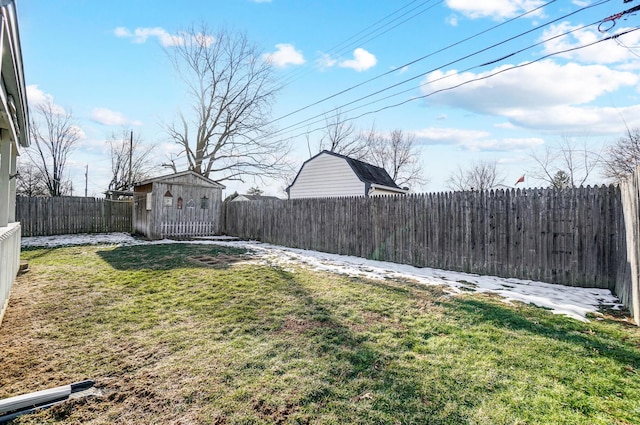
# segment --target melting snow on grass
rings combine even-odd
[[[183,242],[165,240],[152,242],[136,239],[125,233],[112,233],[110,234],[70,235],[22,238],[23,247],[35,246],[48,247],[95,244],[127,245],[148,244],[181,243],[216,244],[248,249],[255,254],[256,260],[271,265],[283,267],[294,265],[301,265],[321,271],[374,279],[405,279],[428,285],[441,285],[446,287],[451,294],[466,292],[493,293],[502,296],[505,302],[516,301],[532,304],[549,309],[556,314],[563,314],[579,320],[586,321],[586,313],[596,313],[601,306],[618,309],[622,307],[618,300],[608,289],[580,288],[519,279],[494,277],[411,266],[347,256],[284,247],[249,241],[228,241],[221,238]]]

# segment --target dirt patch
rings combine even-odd
[[[249,257],[244,255],[235,255],[219,254],[214,256],[210,255],[199,255],[188,257],[189,261],[197,264],[202,266],[214,268],[226,268],[238,263],[243,262],[249,261]]]
[[[286,319],[280,331],[281,332],[290,332],[296,335],[301,335],[308,331],[319,328],[337,328],[338,326],[331,322],[325,322],[314,320],[306,320],[290,316],[286,318]]]
[[[275,405],[264,400],[260,399],[252,401],[252,407],[260,417],[272,424],[284,424],[290,416],[299,410],[299,407],[288,403],[284,405]],[[301,422],[304,423],[308,423],[308,420]]]

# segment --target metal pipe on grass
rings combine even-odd
[[[88,389],[94,385],[94,381],[90,380],[86,380],[71,384],[7,398],[0,401],[0,423],[6,422],[26,413],[30,413],[37,410],[50,407],[54,405],[67,400],[71,394]]]

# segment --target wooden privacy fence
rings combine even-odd
[[[17,197],[16,204],[16,220],[22,223],[22,236],[40,236],[81,233],[126,232],[132,232],[132,202],[88,197]]]
[[[619,230],[623,223],[619,188],[611,186],[561,190],[539,189],[444,193],[368,198],[340,198],[226,203],[226,217],[225,230],[227,234],[282,245],[427,267],[537,280],[569,285],[614,289],[620,251],[626,251],[624,236]]]
[[[632,313],[636,323],[640,326],[640,167],[638,167],[633,175],[629,177],[627,181],[621,184],[621,202],[623,207],[624,217],[623,226],[620,230],[621,235],[626,241],[626,250],[619,253],[620,258],[615,288],[613,290],[623,303]]]

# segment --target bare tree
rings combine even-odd
[[[46,186],[44,177],[40,171],[36,168],[28,158],[20,161],[17,168],[16,185],[16,192],[18,195],[31,197],[48,195],[48,191]]]
[[[459,166],[457,170],[451,173],[447,181],[448,188],[455,191],[467,191],[472,190],[480,191],[489,190],[498,187],[504,183],[504,176],[498,169],[497,161],[483,161],[472,164],[467,170]]]
[[[607,178],[615,182],[620,182],[624,180],[635,171],[636,167],[640,164],[640,128],[630,129],[627,128],[627,135],[619,139],[606,149],[602,163],[602,175]]]
[[[205,25],[198,29],[192,27],[175,39],[174,46],[167,48],[166,52],[185,84],[191,103],[192,115],[180,113],[178,122],[165,127],[171,139],[183,148],[189,169],[217,181],[234,180],[244,181],[244,176],[276,177],[287,167],[286,160],[289,148],[285,141],[268,137],[270,132],[269,119],[270,111],[278,89],[275,83],[272,65],[263,59],[260,51],[249,42],[245,34],[222,30],[213,34]]]
[[[365,160],[369,154],[369,147],[367,137],[356,128],[355,124],[344,116],[340,110],[333,115],[325,117],[325,127],[317,148],[319,152],[325,150],[333,152],[359,160]]]
[[[112,176],[109,185],[109,190],[123,191],[130,189],[133,183],[143,180],[149,177],[152,168],[149,157],[154,147],[151,145],[143,146],[140,135],[133,136],[133,132],[127,129],[123,129],[119,134],[113,133],[108,141],[111,161],[111,170]]]
[[[422,186],[427,183],[427,179],[423,175],[422,163],[420,161],[420,148],[416,145],[414,135],[405,133],[399,129],[394,130],[388,135],[376,132],[374,128],[372,128],[366,138],[368,149],[368,154],[366,159],[373,164],[385,169],[396,183],[399,187],[412,186]]]
[[[263,194],[263,190],[256,186],[249,188],[246,193],[249,195],[258,195],[258,196]]]
[[[558,170],[554,175],[550,187],[556,189],[564,189],[572,187],[570,178],[568,174],[562,170]]]
[[[55,105],[52,99],[47,99],[33,108],[35,113],[31,115],[30,132],[32,147],[26,152],[37,171],[43,178],[49,196],[60,196],[66,193],[72,185],[66,180],[65,175],[67,160],[80,138],[80,130],[75,124],[72,114]]]
[[[568,187],[578,187],[583,185],[599,164],[599,153],[592,152],[587,148],[586,144],[564,136],[556,147],[545,146],[544,150],[538,152],[534,152],[530,155],[533,160],[537,164],[537,168],[528,172],[528,175],[535,179],[544,181],[550,186],[554,186],[554,184],[557,173],[561,171],[568,176]]]

